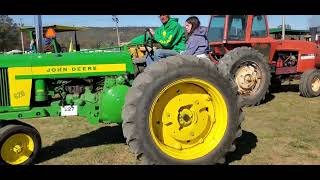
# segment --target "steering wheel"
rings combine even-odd
[[[146,50],[147,54],[148,53],[152,58],[154,54],[153,47],[154,47],[153,44],[154,38],[149,28],[148,27],[145,31],[144,38],[144,46]],[[149,46],[151,49],[150,51],[148,48]]]

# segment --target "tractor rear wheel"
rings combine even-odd
[[[271,73],[269,65],[261,53],[254,49],[249,47],[240,47],[232,50],[220,59],[218,66],[221,72],[225,74],[230,74],[238,86],[238,91],[242,100],[242,104],[245,106],[253,106],[258,105],[264,100],[267,93],[268,93],[271,82]]]
[[[8,124],[0,128],[0,164],[11,165],[27,165],[32,164],[34,160],[37,156],[41,147],[41,138],[39,132],[33,127],[29,125],[22,123],[15,123],[13,124]]]
[[[307,97],[316,97],[320,95],[320,70],[318,69],[313,69],[303,73],[301,77],[299,86],[299,90],[302,96]]]
[[[138,75],[128,93],[122,113],[123,121],[122,125],[124,136],[128,145],[133,153],[146,164],[209,164],[224,163],[226,153],[235,150],[234,140],[242,134],[240,124],[244,117],[240,106],[236,85],[229,76],[225,76],[221,74],[213,63],[206,59],[201,59],[191,56],[181,56],[179,55],[166,58],[147,67],[144,72]]]

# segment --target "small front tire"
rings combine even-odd
[[[41,147],[41,138],[39,133],[33,126],[27,125],[23,123],[17,124],[8,124],[0,128],[0,163],[7,165],[28,165],[33,163],[38,154]]]

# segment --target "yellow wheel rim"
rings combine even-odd
[[[21,164],[28,160],[34,150],[34,143],[32,139],[29,135],[21,133],[17,134],[15,134],[9,137],[4,143],[1,148],[1,156],[3,160],[7,163],[12,165],[16,165]]]
[[[223,137],[227,127],[227,107],[223,97],[219,90],[215,88],[212,84],[202,80],[193,78],[186,78],[174,82],[165,87],[158,95],[153,102],[150,112],[149,121],[149,126],[152,137],[155,143],[160,150],[171,157],[182,160],[193,160],[204,156],[216,148]]]

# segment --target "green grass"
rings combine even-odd
[[[280,91],[272,94],[265,103],[256,107],[244,108],[246,118],[242,125],[244,132],[242,137],[238,138],[237,142],[237,150],[233,153],[227,155],[227,162],[232,165],[248,164],[246,165],[259,164],[320,164],[320,97],[314,98],[304,98],[300,96],[296,85],[291,86],[283,86]],[[62,164],[66,165],[89,164],[120,164],[139,164],[125,143],[120,126],[101,125],[97,126],[91,125],[84,119],[79,117],[73,118],[45,118],[25,121],[35,126],[39,131],[42,137],[43,144],[43,148],[36,164]]]

